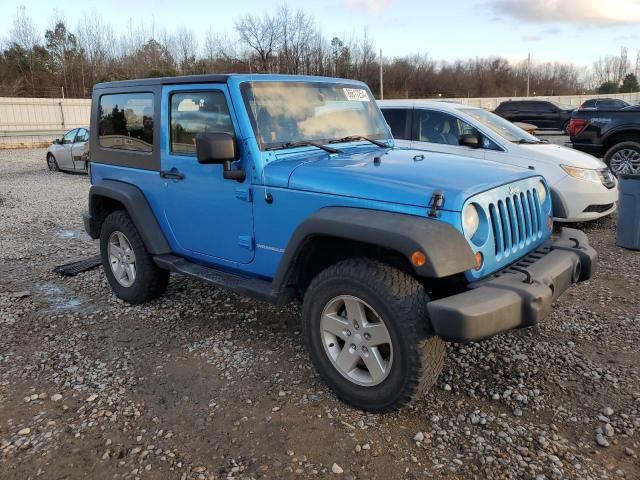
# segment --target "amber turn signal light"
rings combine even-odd
[[[484,259],[483,256],[484,255],[480,252],[477,252],[475,255],[475,259],[476,263],[475,270],[479,270],[482,268]]]
[[[419,251],[415,251],[411,256],[411,261],[415,267],[421,267],[425,265],[426,263],[426,258],[425,254]]]

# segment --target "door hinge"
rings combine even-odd
[[[243,200],[247,202],[252,202],[251,188],[236,188],[235,191],[235,195],[237,199]]]
[[[248,235],[242,235],[238,237],[240,246],[247,249],[247,250],[252,251],[254,250],[254,239],[252,236]]]

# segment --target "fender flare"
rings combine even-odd
[[[99,198],[106,198],[114,200],[122,204],[139,232],[148,251],[154,255],[158,255],[171,253],[171,249],[143,192],[136,186],[125,182],[112,180],[103,180],[91,186],[89,193],[89,207],[88,218],[85,222],[88,234],[93,238],[99,238],[101,226],[98,222],[101,217],[99,203]]]
[[[289,241],[283,255],[273,283],[276,289],[285,288],[292,274],[295,270],[297,261],[303,251],[308,240],[320,236],[329,236],[362,242],[396,251],[410,259],[412,253],[418,250],[423,252],[428,259],[423,267],[414,267],[417,276],[432,278],[441,278],[460,273],[475,267],[475,256],[463,234],[447,223],[437,220],[399,213],[347,207],[326,207],[317,211],[297,227]]]

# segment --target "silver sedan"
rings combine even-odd
[[[89,129],[85,127],[73,129],[69,131],[61,138],[54,140],[51,146],[47,149],[46,159],[49,170],[54,171],[76,171],[87,172],[89,159],[88,153],[89,149]]]

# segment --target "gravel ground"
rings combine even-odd
[[[584,225],[601,257],[597,277],[568,291],[556,304],[553,314],[540,326],[469,345],[449,345],[447,365],[435,388],[415,405],[390,415],[369,415],[340,403],[320,382],[300,341],[297,306],[275,309],[175,275],[165,296],[149,305],[129,307],[113,297],[100,268],[67,279],[50,272],[55,265],[97,252],[97,245],[82,232],[81,217],[89,186],[86,176],[47,172],[43,150],[0,151],[0,458],[3,478],[142,478],[146,479],[277,478],[450,478],[455,479],[640,478],[640,392],[639,315],[640,254],[614,247],[615,218]]]

